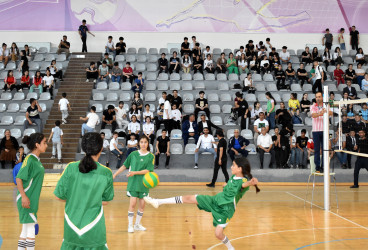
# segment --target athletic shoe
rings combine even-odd
[[[129,225],[128,228],[128,233],[134,233],[134,229],[133,225]]]
[[[89,79],[86,79],[86,82],[89,82]]]
[[[294,167],[291,163],[290,167],[293,168],[294,168]],[[295,167],[295,168],[296,168],[297,167]]]
[[[59,158],[58,163],[61,164],[62,162],[61,158],[60,160]]]
[[[166,165],[165,168],[168,169],[170,168],[169,165]]]
[[[52,154],[51,159],[55,159],[56,157],[57,156],[53,155]]]
[[[23,90],[21,89],[19,89],[18,92],[23,92]]]
[[[97,82],[96,78],[93,82],[96,83]]]
[[[359,185],[352,185],[354,186],[350,186],[350,188],[359,188]]]
[[[194,169],[198,169],[198,165],[196,165],[195,164]]]
[[[134,226],[134,230],[137,231],[146,231],[146,228],[144,227],[140,224],[135,224]]]
[[[156,165],[155,164],[154,169],[158,169],[159,167],[160,166]]]
[[[157,199],[152,198],[147,196],[148,197],[145,197],[143,198],[145,202],[151,205],[155,208],[158,208],[159,206]]]
[[[205,185],[208,187],[213,187],[214,189],[215,185],[215,184],[210,183]]]
[[[342,169],[347,169],[347,168],[346,164],[343,164],[342,167]]]

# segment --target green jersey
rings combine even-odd
[[[97,248],[106,246],[106,232],[105,221],[102,203],[104,201],[110,201],[114,198],[113,178],[111,170],[97,162],[97,169],[93,170],[88,173],[81,173],[79,170],[79,162],[73,162],[68,164],[60,178],[55,189],[54,193],[59,199],[66,200],[64,222],[64,237],[62,249],[68,249],[72,247]]]
[[[242,184],[247,181],[247,179],[242,177],[236,177],[234,174],[230,179],[227,184],[223,189],[223,192],[219,193],[214,196],[215,200],[215,201],[219,206],[233,203],[235,209],[238,202],[249,189],[249,187],[244,188],[243,190],[242,185]]]
[[[39,204],[39,200],[43,182],[44,176],[44,168],[41,163],[39,158],[33,154],[29,154],[23,162],[22,166],[17,175],[16,178],[22,179],[24,191],[30,201],[30,209],[22,208],[22,198],[18,190],[17,195],[17,205],[19,213],[19,219],[21,224],[32,223],[37,223],[37,213]]]
[[[146,154],[142,155],[139,150],[138,150],[131,153],[126,160],[123,165],[128,168],[129,168],[129,171],[136,171],[149,170],[151,173],[154,169],[155,156],[151,153],[149,152]],[[135,175],[133,176],[128,178],[127,192],[128,191],[132,191],[137,192],[148,193],[149,189],[144,186],[143,183],[143,179],[144,175]]]

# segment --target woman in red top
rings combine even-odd
[[[29,72],[27,69],[24,73],[24,74],[21,78],[21,86],[20,90],[21,92],[23,88],[27,88],[30,89],[30,79]]]
[[[16,82],[16,80],[14,76],[13,75],[13,71],[11,70],[9,70],[7,76],[4,81],[5,82],[4,91],[9,90],[7,91],[12,91],[13,89],[17,89]]]
[[[345,84],[344,76],[344,72],[340,69],[341,64],[337,64],[336,67],[336,69],[334,71],[334,77],[337,82],[337,86],[339,86],[340,82],[341,83]]]
[[[41,73],[38,69],[38,72],[37,70],[33,79],[33,84],[30,88],[30,91],[28,92],[33,92],[34,90],[34,88],[38,88],[40,92],[40,95],[43,91],[43,87],[42,85],[43,79],[41,75]]]

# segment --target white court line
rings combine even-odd
[[[361,228],[361,226],[357,227],[335,227],[319,228],[301,229],[297,229],[287,230],[277,231],[262,233],[250,235],[240,237],[229,240],[232,241],[232,242],[236,240],[253,237],[257,236],[261,236],[266,235],[275,234],[289,232],[303,231],[318,230],[324,230],[343,229],[352,229]],[[211,246],[208,250],[214,249],[216,247],[223,245],[223,243],[218,243],[218,244]]]
[[[368,230],[368,228],[361,225],[342,216],[331,211],[327,211],[330,213],[340,218],[349,222],[366,230]],[[289,192],[285,192],[288,194],[296,198],[306,202],[323,210],[325,208],[322,208],[322,207],[305,200],[305,199],[302,198]]]

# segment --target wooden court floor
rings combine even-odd
[[[335,250],[348,249],[368,249],[368,187],[362,187],[358,190],[350,190],[348,186],[338,186],[339,209],[333,208],[331,212],[326,212],[319,207],[323,205],[323,187],[319,187],[312,210],[309,203],[304,207],[305,187],[301,186],[261,186],[262,191],[257,196],[253,188],[247,193],[239,203],[236,211],[225,232],[236,249],[307,249],[331,249]],[[165,205],[156,210],[148,205],[145,210],[142,224],[147,228],[146,232],[127,233],[127,218],[128,200],[125,194],[125,186],[115,186],[115,200],[105,207],[105,213],[107,229],[107,242],[110,249],[227,249],[215,238],[211,214],[199,210],[193,205]],[[39,214],[40,233],[36,239],[36,249],[59,249],[63,238],[63,216],[64,204],[55,200],[52,193],[55,188],[45,187],[42,191]],[[0,187],[0,234],[3,239],[2,249],[16,249],[17,241],[21,228],[18,222],[18,215],[15,201],[16,191],[14,186]],[[151,191],[151,196],[161,198],[178,195],[193,194],[204,194],[213,195],[220,191],[220,187],[212,189],[201,186],[160,186]],[[334,199],[331,205],[335,206]]]

